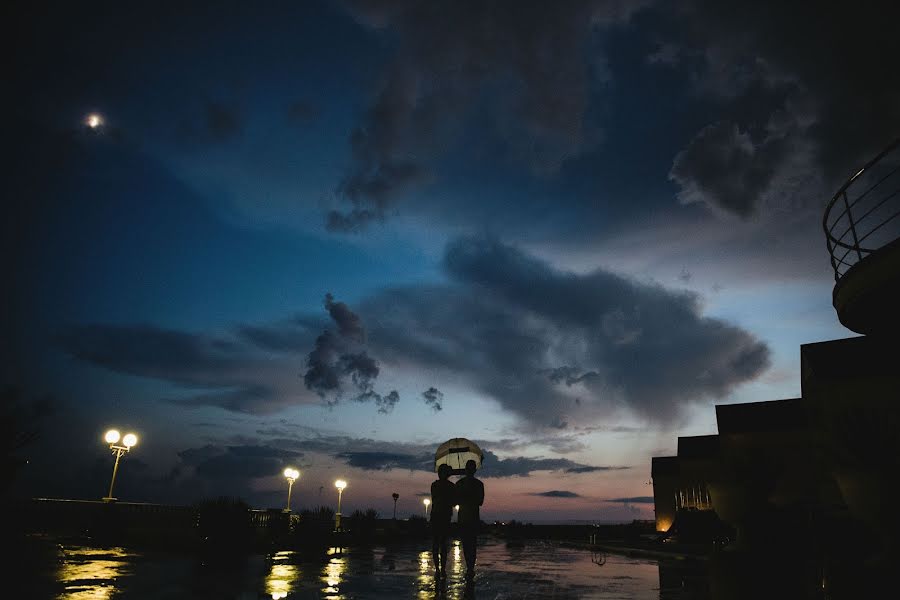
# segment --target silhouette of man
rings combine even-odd
[[[434,564],[437,576],[442,579],[446,577],[445,570],[447,558],[449,533],[453,507],[455,503],[455,486],[449,479],[452,469],[448,464],[442,464],[438,469],[439,479],[434,481],[431,486],[432,507],[431,512],[431,523],[433,542],[432,552]]]
[[[455,483],[457,501],[459,505],[458,521],[463,551],[467,567],[466,580],[471,581],[474,576],[476,557],[477,536],[480,524],[480,507],[483,503],[484,497],[484,484],[474,476],[477,466],[475,460],[468,460],[465,467],[466,475]]]

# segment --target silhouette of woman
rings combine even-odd
[[[455,496],[455,486],[449,479],[452,469],[448,464],[442,464],[438,469],[439,479],[432,483],[431,488],[432,507],[431,512],[431,524],[433,540],[432,554],[437,576],[442,579],[446,577],[445,569],[447,560],[449,531],[453,507],[456,503]]]

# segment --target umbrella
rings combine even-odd
[[[482,465],[483,453],[480,447],[475,443],[465,438],[452,438],[439,446],[435,454],[435,470],[436,472],[441,464],[448,464],[453,470],[452,474],[457,475],[465,474],[465,466],[468,460],[474,460],[477,466],[476,469],[480,469]]]

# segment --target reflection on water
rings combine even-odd
[[[74,600],[105,600],[113,598],[117,595],[116,580],[129,574],[130,570],[129,560],[136,556],[121,548],[98,549],[79,547],[67,548],[57,574],[58,581],[63,585],[64,592],[58,597]]]
[[[340,592],[342,577],[347,568],[347,558],[337,549],[331,548],[328,553],[330,557],[323,570],[323,573],[320,579],[324,585],[322,589],[324,596],[327,600],[344,600],[344,596]]]
[[[268,555],[234,558],[223,564],[206,562],[192,555],[157,554],[113,548],[58,547],[55,595],[20,597],[105,600],[163,600],[183,598],[251,600],[298,600],[327,598],[333,600],[394,599],[446,600],[538,598],[607,600],[617,598],[680,600],[691,596],[683,595],[686,576],[703,578],[703,574],[688,574],[684,565],[662,568],[658,562],[615,555],[597,555],[584,550],[537,542],[507,546],[504,542],[485,537],[479,546],[477,574],[473,585],[466,587],[464,558],[459,541],[452,541],[445,581],[436,579],[429,540],[418,544],[387,545],[363,549],[332,549],[316,556],[285,550]]]
[[[278,600],[286,598],[293,591],[295,583],[301,579],[302,575],[300,567],[296,564],[292,564],[293,552],[281,551],[271,556],[270,570],[266,578],[265,583],[266,593],[271,595],[272,600]]]

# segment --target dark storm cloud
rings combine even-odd
[[[114,326],[110,325],[87,325],[68,329],[58,337],[63,348],[74,357],[117,372],[162,380],[183,386],[190,394],[167,398],[172,402],[188,405],[218,406],[232,411],[255,414],[272,413],[294,403],[309,403],[313,398],[303,393],[291,372],[291,366],[284,357],[262,356],[258,350],[272,351],[272,334],[263,335],[264,328],[258,326],[259,334],[231,338],[167,329],[149,325]],[[255,338],[261,347],[248,342]],[[241,332],[247,334],[248,327]]]
[[[339,402],[344,396],[348,385],[352,388],[352,399],[360,403],[373,402],[381,414],[390,413],[399,400],[399,393],[395,390],[385,395],[378,394],[373,387],[380,371],[377,363],[365,350],[366,333],[361,320],[345,303],[335,301],[330,293],[325,296],[324,305],[337,329],[337,334],[328,328],[316,339],[314,348],[307,356],[307,369],[303,377],[306,387],[331,403]]]
[[[640,497],[630,497],[614,498],[608,499],[605,501],[614,503],[637,504],[653,504],[654,500],[652,496],[644,496]]]
[[[511,477],[515,476],[526,477],[537,471],[560,471],[568,473],[578,473],[617,470],[621,470],[628,467],[593,466],[585,465],[568,459],[558,458],[539,458],[521,457],[499,458],[492,451],[484,450],[485,456],[481,472],[484,477]]]
[[[808,8],[799,3],[741,1],[724,4],[703,0],[661,6],[678,24],[665,42],[672,67],[689,70],[698,92],[717,103],[721,121],[701,130],[676,159],[670,176],[682,188],[679,197],[683,202],[701,201],[723,212],[746,218],[773,208],[818,208],[858,167],[879,151],[900,128],[900,79],[886,74],[897,72],[900,60],[900,41],[890,19],[874,18],[870,10],[848,11],[839,4],[824,5],[811,19]]]
[[[300,393],[286,361],[262,356],[257,349],[241,340],[162,328],[150,325],[87,325],[70,328],[59,336],[59,342],[69,354],[81,360],[121,373],[158,379],[179,385],[192,393],[168,399],[179,404],[217,406],[234,411],[255,414],[272,413],[291,404],[309,402],[310,398]]]
[[[574,466],[566,469],[565,472],[568,473],[578,474],[598,472],[598,471],[621,470],[629,468],[627,467],[606,467],[584,466]]]
[[[113,368],[117,371],[145,376],[161,375],[170,379],[182,379],[187,382],[194,382],[202,372],[216,373],[239,366],[245,357],[239,351],[239,347],[229,340],[194,334],[147,325],[124,326],[104,325],[88,325],[74,328],[60,335],[60,339],[64,347],[76,358]]]
[[[703,316],[697,296],[640,282],[601,269],[583,275],[561,271],[540,260],[494,239],[465,237],[450,243],[443,263],[454,281],[450,284],[394,288],[376,295],[363,304],[362,312],[371,316],[370,343],[385,360],[417,363],[454,372],[536,428],[560,427],[564,423],[597,419],[624,408],[659,424],[673,424],[687,404],[706,398],[721,398],[740,384],[758,376],[769,366],[769,348],[749,333],[723,321]]]
[[[675,159],[669,177],[680,186],[679,200],[684,203],[701,202],[729,214],[744,218],[754,215],[763,203],[779,167],[788,156],[789,149],[783,138],[771,138],[757,144],[753,142],[749,133],[740,131],[735,123],[720,122],[709,126],[702,130]]]
[[[328,455],[351,466],[367,470],[386,471],[396,469],[430,472],[434,472],[434,447],[429,445],[384,441],[344,436],[317,436],[303,439],[283,438],[269,440],[267,444],[300,452],[311,452]],[[623,467],[589,466],[566,459],[558,458],[553,459],[526,457],[498,457],[492,450],[484,449],[485,457],[481,474],[485,477],[525,477],[536,471],[587,472],[623,469]],[[486,448],[491,443],[482,441],[482,449]]]
[[[332,319],[338,327],[338,332],[344,337],[361,343],[365,341],[365,331],[360,318],[343,302],[336,302],[329,292],[325,297],[325,307]]]
[[[406,469],[412,471],[421,471],[432,472],[434,463],[433,456],[429,454],[414,455],[383,452],[344,452],[335,455],[335,458],[342,460],[349,466],[369,470],[389,471],[393,469]]]
[[[276,352],[307,352],[315,331],[320,330],[326,325],[326,320],[307,315],[299,315],[264,325],[244,324],[237,327],[237,334],[251,344],[264,350]]]
[[[555,4],[550,11],[544,5],[509,0],[493,2],[376,2],[351,0],[343,3],[358,22],[397,43],[396,57],[383,75],[363,121],[350,137],[354,163],[339,186],[339,193],[350,205],[348,212],[332,211],[326,223],[331,230],[358,231],[372,221],[383,220],[399,195],[429,178],[430,162],[450,146],[475,111],[486,111],[495,130],[482,132],[500,139],[505,151],[537,172],[552,172],[599,137],[598,129],[588,122],[591,88],[606,77],[603,61],[591,44],[596,33],[626,22],[645,2],[641,0],[584,0]]]
[[[582,496],[574,492],[559,490],[552,490],[550,491],[532,493],[528,495],[537,496],[555,498],[577,498]]]
[[[436,412],[442,411],[443,403],[444,394],[434,387],[431,387],[422,393],[422,396],[426,405],[430,407]]]
[[[248,480],[278,474],[293,461],[301,457],[301,453],[263,446],[236,446],[220,447],[209,445],[185,450],[178,453],[183,466],[193,467],[195,474],[201,478],[213,480],[233,479],[238,480]]]

